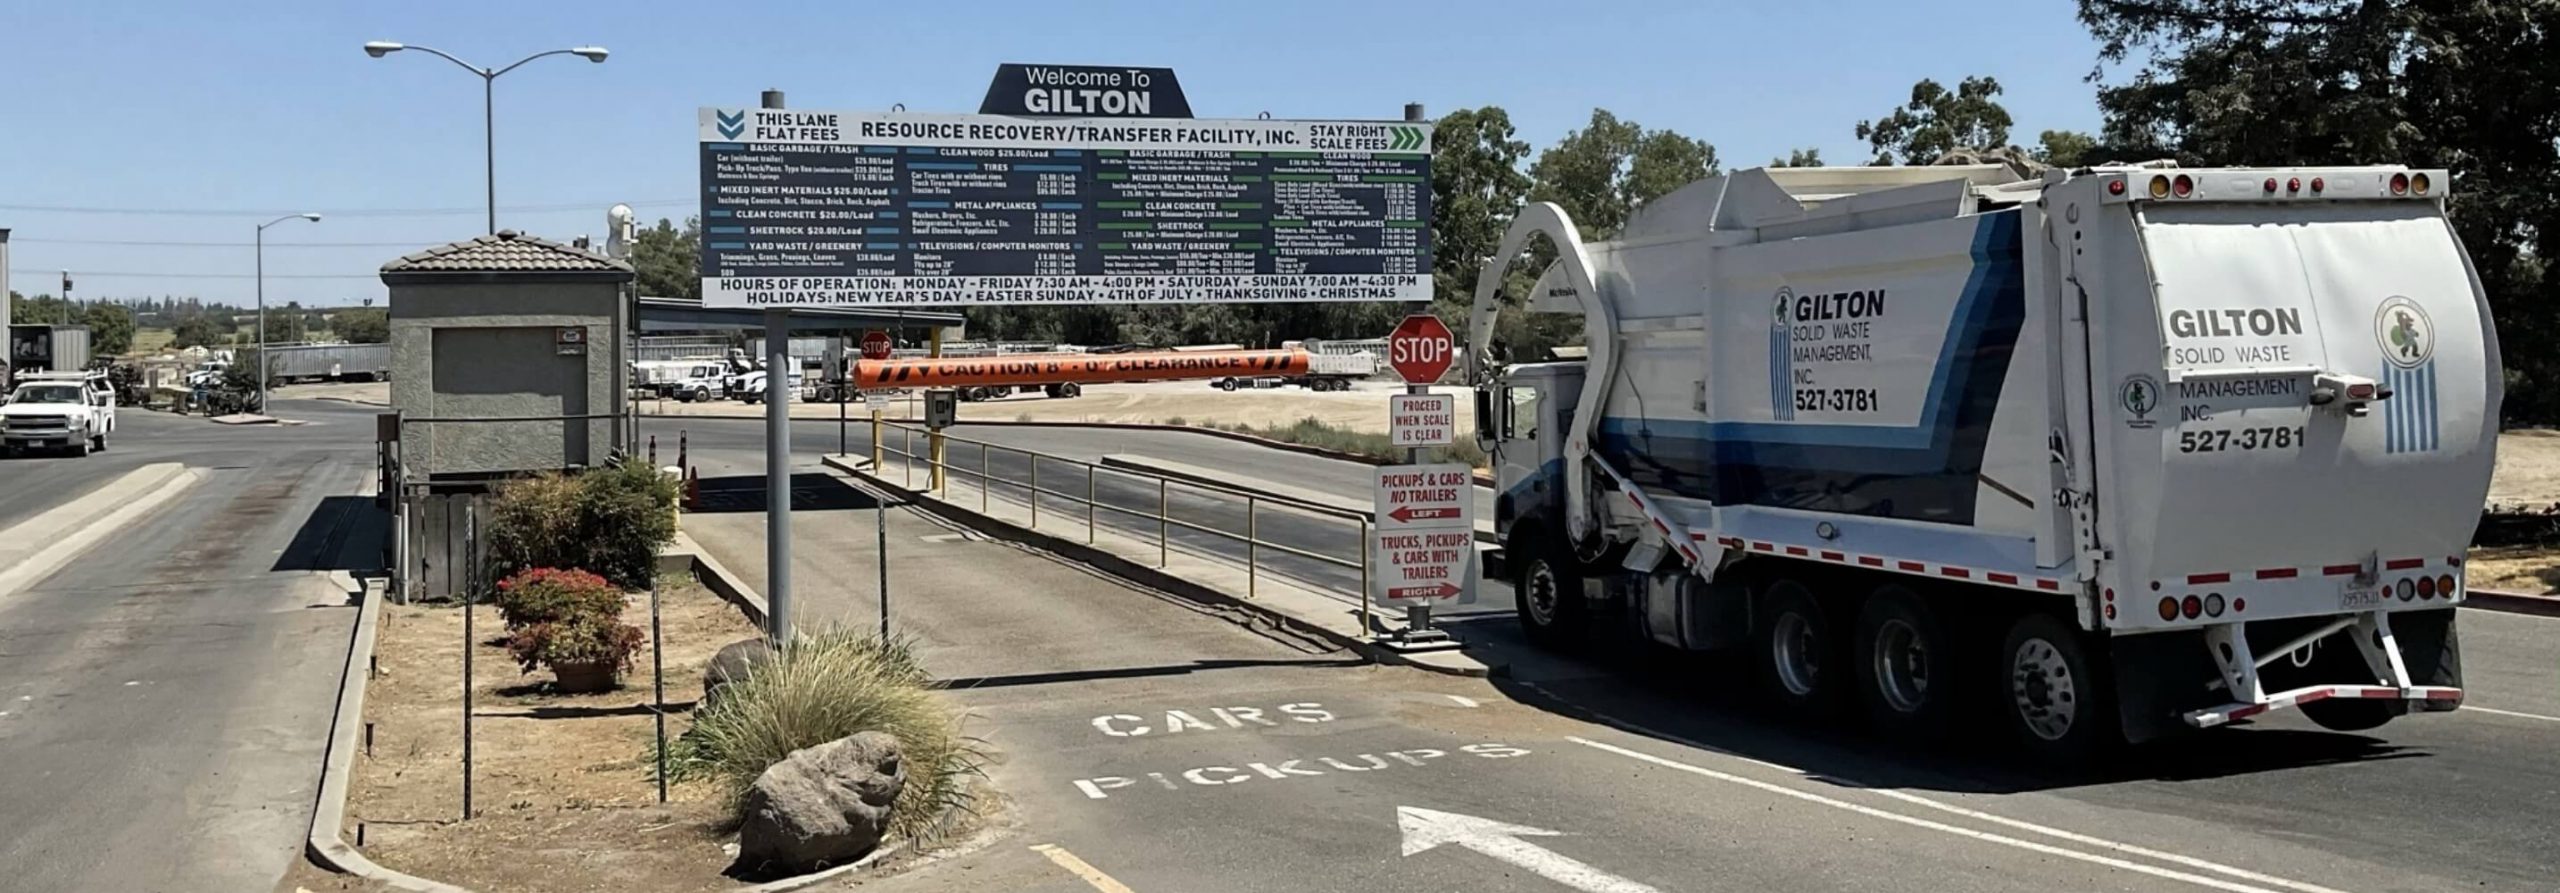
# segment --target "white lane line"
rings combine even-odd
[[[1782,785],[1722,772],[1576,736],[1568,736],[1567,740],[1599,750],[1671,769],[1880,819],[1982,841],[2237,893],[2275,893],[2272,889],[2074,850],[1916,817],[1803,791]]]
[[[2333,888],[2271,876],[2197,858],[2099,838],[1948,804],[1902,791],[1870,787],[1862,789],[1898,800],[1970,818],[2096,847],[2210,871],[2233,877],[2306,893],[2345,893]]]
[[[2483,707],[2465,704],[2456,712],[2479,712],[2502,716],[2560,723],[2560,717]]]
[[[1135,893],[1132,889],[1084,861],[1070,852],[1053,844],[1032,845],[1030,849],[1041,853],[1057,865],[1080,878],[1093,888],[1104,893]]]

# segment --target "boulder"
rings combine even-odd
[[[883,839],[892,806],[906,782],[900,741],[886,732],[868,731],[794,752],[761,774],[743,800],[737,868],[757,874],[798,874],[849,863],[872,851]]]
[[[703,692],[694,712],[698,714],[708,710],[713,704],[720,689],[732,681],[745,678],[751,671],[771,659],[772,649],[765,639],[758,637],[734,642],[720,649],[705,668],[703,678]]]

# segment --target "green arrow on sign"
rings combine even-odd
[[[1394,127],[1390,150],[1397,151],[1406,151],[1418,148],[1424,143],[1424,137],[1419,128],[1407,127]]]

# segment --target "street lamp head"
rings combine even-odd
[[[584,46],[572,48],[569,52],[585,58],[594,63],[604,63],[608,55],[608,49],[598,46]]]
[[[322,215],[318,213],[309,212],[298,215],[303,219],[314,222],[322,221]]]
[[[403,44],[397,42],[381,41],[372,41],[364,44],[363,49],[370,57],[380,58],[392,52],[400,51],[406,48]]]

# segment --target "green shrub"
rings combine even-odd
[[[492,502],[487,532],[491,570],[507,576],[536,567],[584,568],[624,590],[645,589],[653,582],[658,551],[674,538],[677,485],[671,478],[640,463],[628,462],[575,475],[548,473],[506,484]]]
[[[746,677],[732,681],[672,749],[674,778],[708,778],[723,786],[733,809],[760,774],[792,752],[865,731],[879,730],[898,737],[907,763],[907,781],[890,815],[891,832],[911,838],[930,837],[954,809],[967,809],[972,801],[968,777],[977,774],[981,756],[959,732],[958,715],[927,687],[927,678],[904,640],[883,641],[851,630],[835,629],[799,637],[768,661],[753,666]]]
[[[509,630],[585,615],[618,616],[626,604],[624,593],[600,576],[583,570],[541,567],[526,570],[501,580],[494,600]]]
[[[508,650],[526,674],[541,666],[609,662],[614,666],[617,676],[628,669],[632,655],[646,641],[643,632],[635,626],[621,622],[617,615],[586,613],[529,625],[515,631],[508,641]]]

